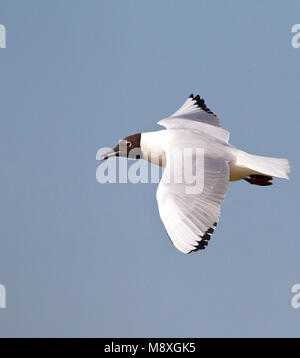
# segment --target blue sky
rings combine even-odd
[[[0,75],[1,123],[0,138],[1,168],[0,283],[5,285],[7,292],[7,308],[0,310],[0,337],[253,337],[300,336],[300,310],[291,308],[292,286],[300,281],[300,243],[297,223],[299,210],[299,104],[300,50],[291,46],[291,26],[300,22],[300,4],[296,2],[272,1],[188,1],[84,1],[6,1],[0,2],[0,24],[6,25],[7,47],[0,50]],[[99,184],[94,177],[99,163],[94,159],[98,148],[116,145],[118,140],[132,133],[159,130],[156,122],[174,112],[191,92],[201,94],[207,104],[219,117],[224,128],[231,131],[231,144],[254,154],[289,158],[292,170],[290,181],[275,179],[272,187],[260,187],[241,182],[231,184],[223,205],[221,219],[207,250],[188,255],[179,253],[169,241],[159,217],[155,196],[157,184]]]

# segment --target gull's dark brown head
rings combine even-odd
[[[126,137],[123,140],[119,141],[119,144],[113,148],[114,149],[106,153],[102,156],[102,160],[105,160],[111,157],[117,156],[130,158],[137,159],[141,158],[141,149],[140,145],[141,139],[141,133],[137,133]]]

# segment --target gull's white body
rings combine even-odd
[[[258,156],[249,154],[234,147],[226,143],[218,143],[224,155],[224,159],[228,160],[230,171],[229,181],[235,181],[240,180],[252,174],[262,174],[288,179],[287,172],[288,164],[286,160],[282,159]],[[165,167],[166,163],[166,151],[168,148],[168,144],[170,141],[170,131],[166,130],[159,130],[161,131],[141,133],[141,147],[143,159],[147,160],[153,164]],[[279,170],[276,166],[278,160],[283,162],[283,170]],[[197,143],[198,147],[203,147],[203,136]],[[272,159],[275,163],[275,167],[272,167]],[[183,133],[183,136],[187,134],[188,130],[185,130],[187,133]]]
[[[140,146],[143,158],[155,164],[166,167],[164,174],[157,191],[157,198],[160,215],[169,236],[176,248],[185,253],[204,248],[218,222],[220,214],[220,208],[226,193],[229,181],[240,180],[252,174],[259,174],[273,177],[288,178],[289,168],[289,160],[252,155],[238,149],[229,144],[229,132],[221,128],[218,119],[206,106],[203,100],[191,95],[182,107],[169,118],[162,120],[157,123],[167,128],[156,132],[142,133]],[[186,194],[184,184],[174,183],[167,183],[163,180],[167,172],[173,171],[172,164],[177,156],[172,152],[172,148],[204,148],[204,187],[201,194]]]

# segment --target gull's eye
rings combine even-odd
[[[127,147],[131,147],[132,145],[132,143],[131,142],[127,142]]]

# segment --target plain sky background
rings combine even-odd
[[[0,203],[0,282],[7,288],[7,308],[0,310],[0,337],[253,337],[300,336],[300,310],[293,309],[291,287],[300,280],[299,193],[300,50],[291,46],[291,26],[300,22],[300,1],[150,1],[66,0],[62,1],[0,0],[0,21],[7,29],[7,49],[0,49],[0,144],[1,150]],[[190,255],[182,255],[169,241],[157,210],[156,184],[98,184],[95,177],[97,167],[96,152],[101,146],[112,147],[122,138],[130,134],[161,129],[156,122],[174,112],[191,92],[203,95],[207,104],[219,117],[224,128],[231,132],[231,143],[254,154],[289,158],[292,172],[290,181],[275,179],[272,187],[258,187],[243,181],[231,184],[223,205],[221,219],[207,249]]]

